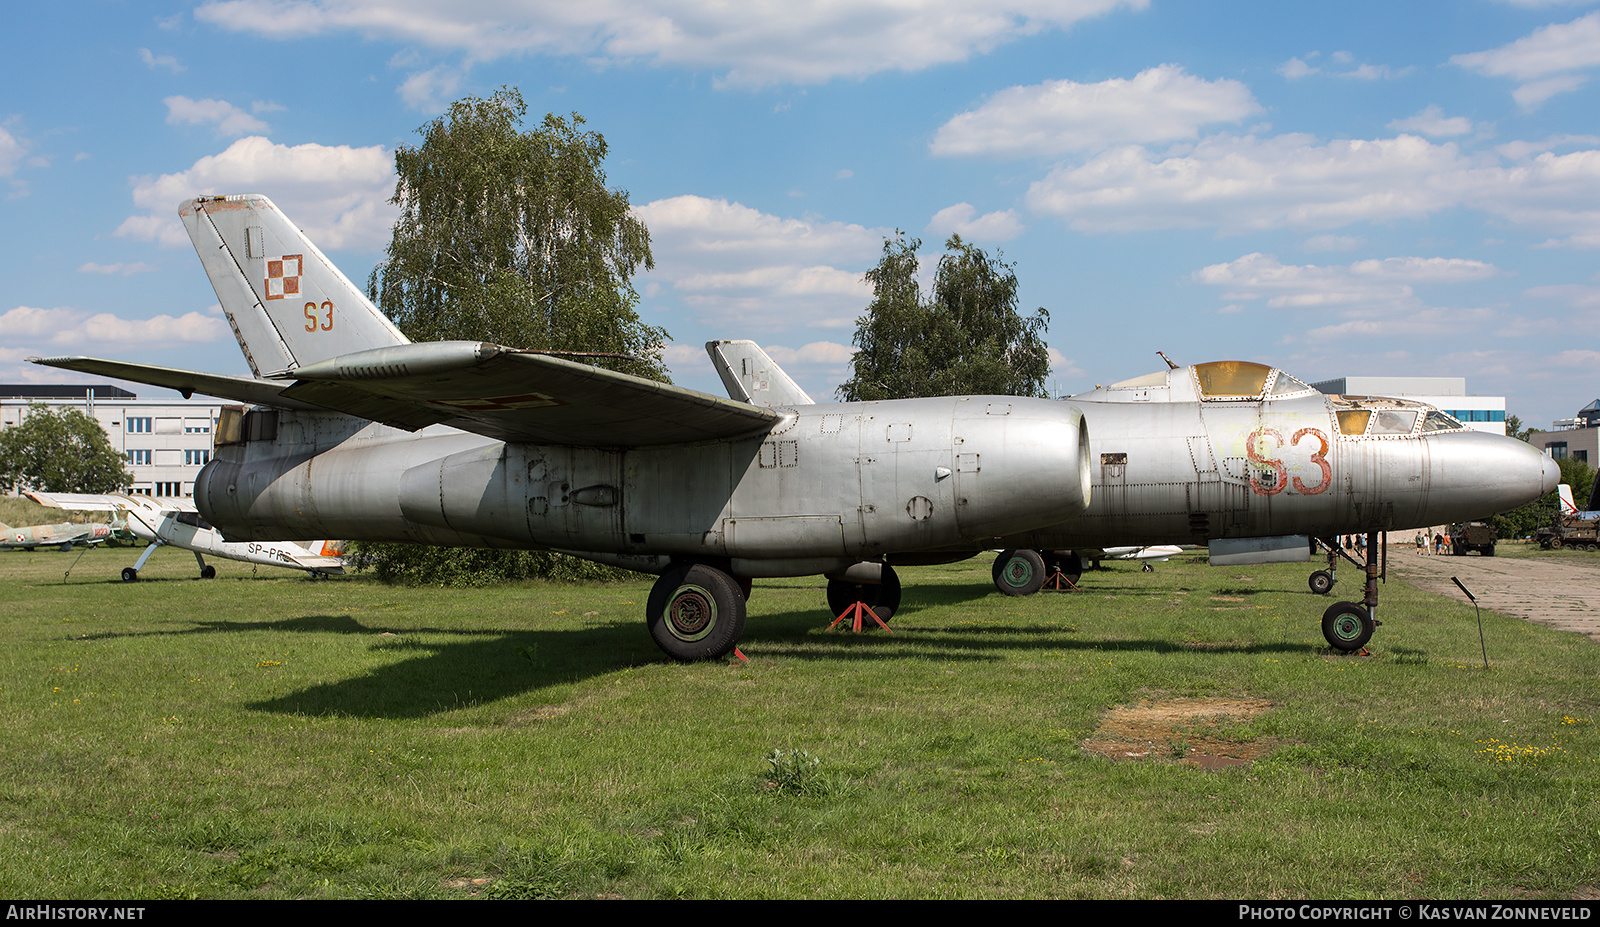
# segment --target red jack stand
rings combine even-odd
[[[1065,591],[1078,588],[1077,584],[1061,571],[1057,570],[1051,573],[1042,584],[1041,589],[1052,589],[1056,591]]]
[[[863,613],[868,616],[888,633],[893,633],[886,623],[876,615],[870,606],[858,601],[850,606],[835,619],[829,626],[828,631],[848,619],[852,621],[852,630],[856,633],[861,633],[863,626]]]

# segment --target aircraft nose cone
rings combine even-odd
[[[1541,454],[1542,460],[1542,488],[1541,497],[1555,490],[1561,482],[1562,475],[1558,464],[1554,459],[1546,455]]]

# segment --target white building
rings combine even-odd
[[[1501,396],[1477,396],[1467,394],[1465,378],[1441,377],[1369,377],[1336,378],[1309,384],[1323,393],[1358,396],[1378,396],[1408,399],[1429,404],[1452,416],[1472,429],[1492,434],[1505,435],[1505,398]]]
[[[193,495],[195,476],[213,455],[213,433],[223,401],[212,399],[139,399],[135,393],[106,384],[90,385],[0,384],[0,430],[25,422],[31,405],[73,408],[97,420],[106,432],[113,447],[124,454],[128,469],[134,476],[130,492],[163,497],[188,497]]]

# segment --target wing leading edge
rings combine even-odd
[[[477,342],[436,342],[390,346],[357,352],[270,375],[286,384],[86,358],[34,359],[37,363],[279,408],[332,410],[411,431],[439,423],[499,440],[598,447],[649,446],[735,438],[764,432],[783,416],[772,410],[533,352]]]

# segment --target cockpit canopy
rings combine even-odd
[[[1104,402],[1178,402],[1235,403],[1322,396],[1336,418],[1340,434],[1347,436],[1382,437],[1407,436],[1468,429],[1461,422],[1432,406],[1417,401],[1385,397],[1324,395],[1280,369],[1248,361],[1219,361],[1160,371],[1073,396],[1074,400]]]
[[[1071,398],[1098,401],[1244,402],[1304,395],[1316,395],[1316,391],[1306,384],[1276,368],[1247,361],[1218,361],[1162,371],[1123,381]]]

